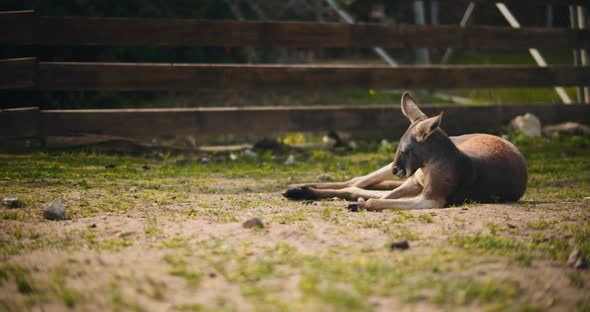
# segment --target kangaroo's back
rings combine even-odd
[[[495,202],[516,201],[520,199],[525,192],[528,178],[526,163],[525,159],[516,147],[508,141],[496,136],[485,134],[471,134],[458,137],[453,140],[458,148],[464,153],[471,158],[473,164],[474,172],[473,178],[470,184],[464,186],[467,188],[463,193],[470,199],[482,202]]]

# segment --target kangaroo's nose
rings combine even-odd
[[[394,166],[392,169],[392,173],[395,175],[397,175],[399,171],[399,170],[398,168]]]

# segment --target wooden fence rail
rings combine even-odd
[[[0,129],[5,137],[67,137],[87,135],[95,135],[140,138],[187,136],[192,135],[197,137],[208,136],[231,135],[238,138],[250,138],[271,137],[280,133],[295,131],[315,132],[333,130],[351,132],[355,138],[386,138],[397,139],[406,130],[408,123],[397,105],[380,106],[353,106],[277,107],[156,109],[107,109],[85,110],[58,110],[40,111],[36,108],[9,110],[0,110]],[[544,124],[561,122],[566,120],[586,123],[590,121],[590,105],[572,105],[451,106],[439,107],[423,105],[424,113],[432,115],[445,111],[442,128],[451,135],[456,134],[487,131],[500,128],[508,123],[515,116],[530,112],[538,116]]]
[[[98,63],[52,63],[40,62],[37,88],[45,90],[188,90],[203,89],[271,89],[362,88],[367,89],[420,88],[442,89],[457,88],[544,87],[559,85],[564,86],[571,86],[590,81],[590,67],[556,66],[542,68],[533,66],[474,66],[470,65],[450,66],[407,66],[393,67],[275,65],[162,64]]]
[[[481,26],[470,26],[465,28],[455,25],[422,26],[418,25],[392,25],[365,23],[350,24],[338,23],[297,22],[271,22],[249,21],[173,19],[82,17],[39,17],[32,11],[0,12],[0,44],[9,45],[31,45],[52,46],[59,45],[82,46],[114,45],[119,46],[207,46],[302,47],[367,48],[378,46],[389,48],[441,48],[445,47],[512,50],[516,49],[537,48],[552,50],[559,50],[575,48],[590,48],[590,31],[552,28],[528,28],[514,29],[507,27]]]
[[[574,86],[590,81],[590,67],[578,67],[565,65],[544,67],[506,65],[408,66],[397,67],[333,65],[329,66],[299,65],[248,65],[226,64],[176,64],[41,62],[37,64],[33,58],[0,61],[0,70],[7,74],[0,77],[0,89],[21,88],[40,90],[185,90],[212,89],[288,89],[349,88],[374,89],[427,88],[436,89],[525,87]]]

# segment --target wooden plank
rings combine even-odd
[[[508,27],[478,26],[460,27],[456,25],[423,26],[415,25],[393,25],[362,23],[352,25],[340,23],[292,22],[257,22],[251,21],[125,18],[71,17],[40,17],[39,45],[92,45],[155,46],[247,46],[268,47],[273,46],[296,47],[327,47],[346,48],[350,47],[365,48],[380,46],[385,48],[448,47],[459,48],[498,49],[507,50],[533,48],[554,49],[590,47],[590,31],[549,28],[524,28],[515,30]]]
[[[37,17],[33,11],[11,11],[9,12],[0,12],[0,45],[30,45],[34,43],[34,32],[36,28]]]
[[[409,123],[401,113],[397,105],[387,106],[343,106],[208,108],[166,109],[111,109],[89,110],[59,110],[41,111],[42,128],[46,136],[67,136],[88,134],[140,138],[186,136],[207,136],[230,135],[241,138],[251,138],[270,137],[284,132],[297,131],[313,132],[333,130],[351,132],[355,138],[384,138],[397,139],[407,128]],[[424,105],[423,109],[427,115],[433,115],[445,110],[442,128],[451,135],[474,132],[484,132],[505,126],[515,116],[530,112],[539,116],[543,124],[551,124],[565,121],[590,122],[590,105],[525,105],[481,106],[454,106],[440,107]]]
[[[36,65],[36,58],[20,58],[18,59],[4,59],[0,60],[0,90],[10,89],[27,88],[33,87],[35,85]]]
[[[466,65],[450,66],[402,66],[394,68],[383,66],[363,66],[263,65],[205,64],[157,64],[135,63],[67,63],[39,62],[38,67],[37,88],[41,90],[185,90],[208,89],[317,89],[321,88],[400,89],[426,88],[431,89],[456,88],[480,88],[570,86],[590,81],[590,67],[554,66],[543,68],[532,66],[499,66],[495,65],[479,66]]]
[[[26,108],[4,109],[0,109],[0,140],[5,139],[14,139],[23,138],[40,137],[39,107],[26,107]]]

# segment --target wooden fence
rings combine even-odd
[[[538,48],[548,50],[590,48],[590,31],[584,30],[479,26],[434,26],[295,22],[253,22],[168,19],[79,17],[42,17],[32,11],[0,12],[0,46],[201,46],[310,47],[361,48],[378,46],[386,48],[447,47],[459,48],[512,49]],[[574,86],[590,82],[590,67],[559,65],[544,67],[505,65],[410,66],[390,67],[381,66],[321,65],[176,64],[45,62],[30,58],[0,60],[0,90],[122,90],[273,89],[363,88],[368,89],[436,89]],[[93,134],[135,137],[232,134],[238,136],[263,136],[285,131],[345,130],[361,137],[394,137],[399,135],[407,126],[395,104],[389,107],[330,106],[326,107],[256,107],[226,108],[40,111],[35,109],[0,110],[0,138],[63,136]],[[445,107],[445,128],[450,133],[482,131],[502,125],[517,114],[532,112],[540,116],[543,122],[557,122],[567,120],[589,122],[590,105],[505,105],[493,107]],[[552,0],[554,4],[575,3],[579,1]]]
[[[0,110],[0,139],[12,139],[20,137],[68,137],[86,134],[136,138],[198,135],[209,136],[232,135],[244,138],[255,138],[266,137],[286,132],[301,131],[346,131],[354,134],[355,138],[396,138],[406,130],[409,122],[401,115],[398,105],[376,106],[330,106],[248,107],[153,109],[103,109],[81,110],[40,110],[36,108],[27,108]],[[452,135],[468,132],[484,132],[506,124],[515,116],[530,112],[536,114],[544,123],[555,123],[564,121],[589,122],[589,105],[579,104],[573,105],[538,105],[466,106],[450,106],[440,107],[429,105],[421,106],[426,114],[434,115],[444,110],[444,130]]]

